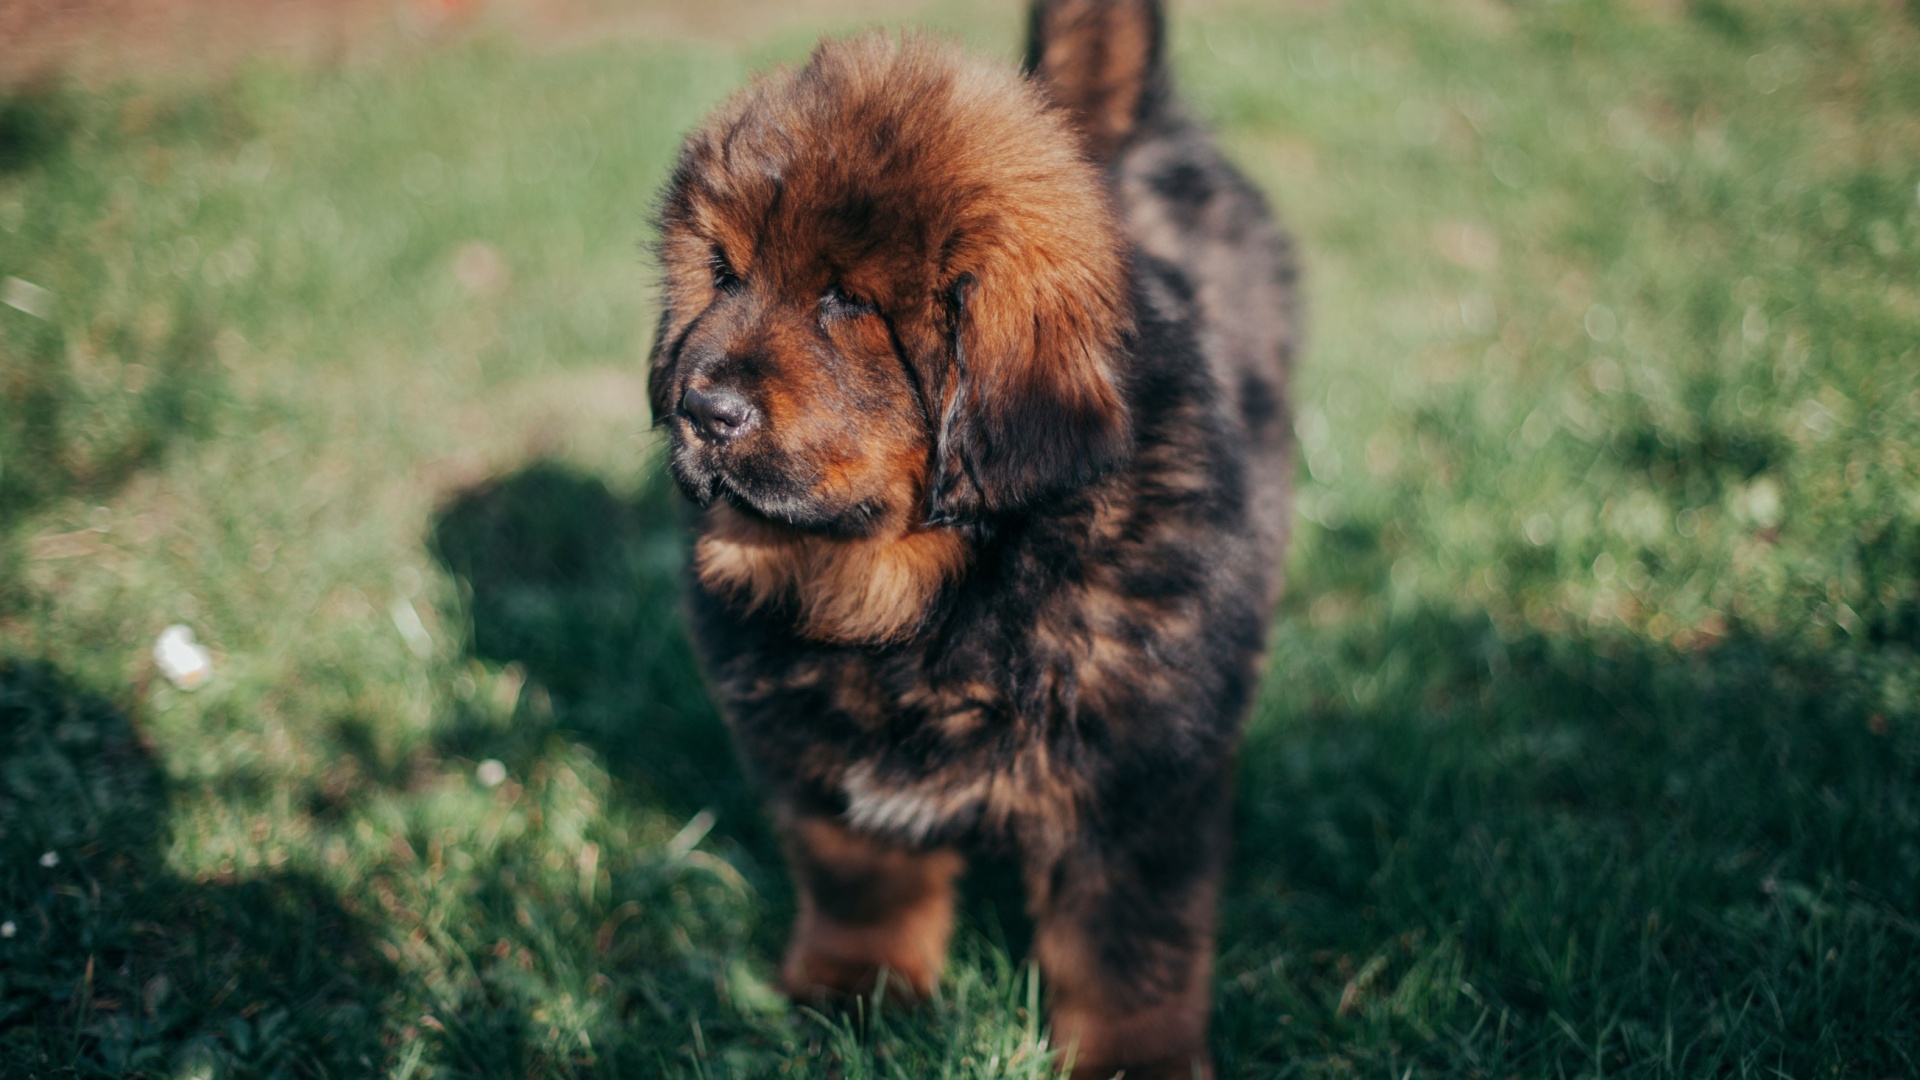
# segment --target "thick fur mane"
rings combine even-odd
[[[701,584],[751,611],[773,608],[787,610],[802,636],[840,644],[874,644],[900,640],[919,627],[936,594],[964,570],[971,550],[961,530],[950,528],[908,529],[897,535],[843,539],[813,536],[747,517],[728,505],[712,506],[695,549],[695,571]]]

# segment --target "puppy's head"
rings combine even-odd
[[[1123,243],[1098,170],[1083,159],[1068,119],[1028,83],[932,41],[874,36],[821,44],[803,69],[767,76],[733,98],[687,141],[662,200],[659,219],[664,305],[653,350],[650,389],[655,418],[671,433],[671,471],[687,495],[704,504],[721,497],[749,515],[822,536],[863,537],[1007,512],[1093,479],[1127,452],[1131,436],[1116,372],[1117,351],[1129,325]]]

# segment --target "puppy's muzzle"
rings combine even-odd
[[[718,442],[729,441],[751,428],[759,416],[757,411],[743,395],[723,387],[706,388],[689,388],[682,397],[679,410],[705,438]]]

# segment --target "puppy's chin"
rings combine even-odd
[[[829,539],[851,539],[870,536],[886,516],[882,506],[865,500],[840,505],[813,494],[806,483],[781,477],[765,478],[717,460],[694,440],[686,440],[674,433],[668,469],[687,499],[704,509],[721,500],[748,518],[777,528]]]
[[[813,500],[782,496],[771,498],[757,497],[722,476],[717,485],[718,497],[745,516],[763,523],[806,534],[830,538],[852,538],[866,535],[871,531],[873,516],[859,509],[843,512],[819,505]]]

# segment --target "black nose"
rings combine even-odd
[[[740,394],[724,388],[700,389],[688,389],[683,396],[680,408],[704,434],[717,439],[731,439],[743,431],[751,422],[755,415],[752,405]]]

